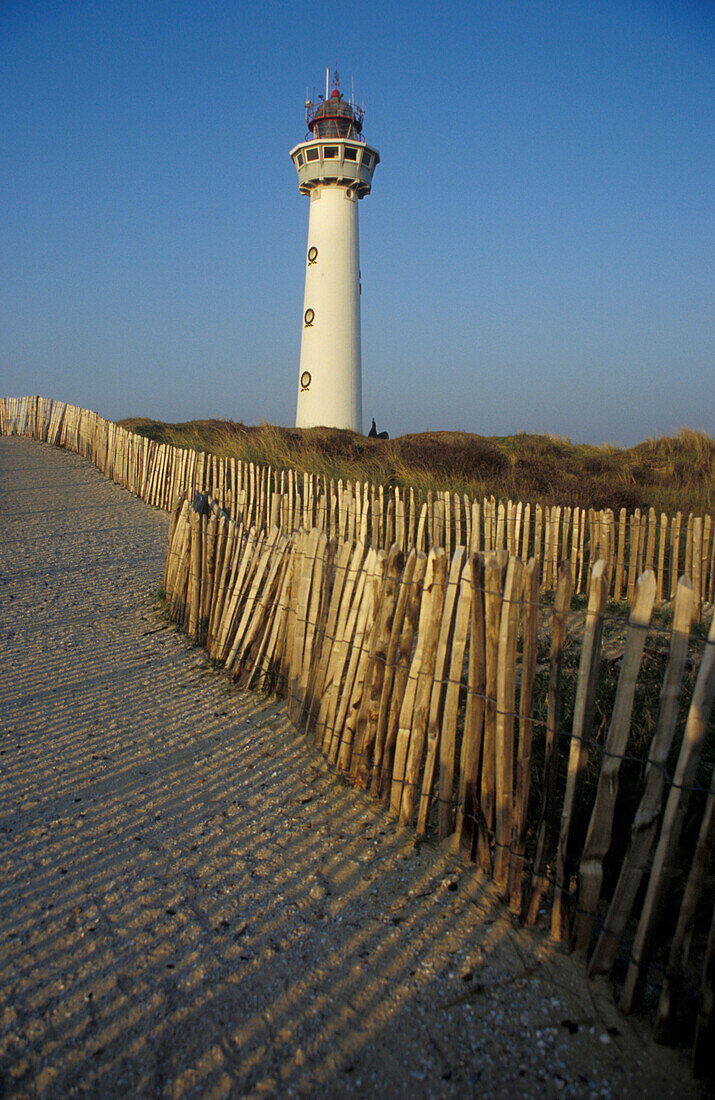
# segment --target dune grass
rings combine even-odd
[[[653,507],[658,511],[703,514],[712,510],[715,463],[715,439],[705,432],[683,428],[674,436],[649,439],[631,448],[574,444],[567,438],[522,433],[503,437],[488,437],[458,432],[435,432],[407,435],[391,440],[373,440],[352,432],[329,428],[295,429],[269,425],[251,426],[224,420],[201,420],[172,424],[141,418],[122,420],[122,426],[154,440],[281,468],[292,468],[333,478],[368,480],[388,486],[413,487],[422,491],[446,489],[479,497],[493,494],[496,498],[586,507],[635,510]]]

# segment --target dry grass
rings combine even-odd
[[[290,467],[331,478],[357,479],[426,491],[441,489],[551,504],[634,510],[653,507],[658,511],[703,514],[712,509],[715,462],[715,439],[705,432],[682,428],[675,436],[650,439],[631,448],[574,444],[568,438],[522,434],[492,438],[460,432],[435,432],[407,435],[389,441],[375,440],[347,431],[327,428],[291,429],[264,424],[254,427],[228,421],[202,420],[173,425],[141,418],[123,420],[122,425],[152,439],[281,468]]]

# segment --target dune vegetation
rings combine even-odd
[[[434,432],[406,435],[390,440],[376,440],[348,431],[327,428],[299,429],[268,425],[250,426],[224,420],[201,420],[172,424],[141,418],[121,420],[123,426],[151,439],[280,468],[293,468],[331,478],[356,479],[423,490],[447,489],[468,495],[587,507],[635,510],[653,507],[658,511],[703,514],[712,509],[715,462],[715,439],[706,432],[683,428],[674,436],[649,439],[630,448],[576,444],[563,437],[522,433],[503,437],[488,437],[460,432]]]

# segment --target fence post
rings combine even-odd
[[[523,563],[513,555],[508,563],[503,595],[499,636],[497,690],[495,799],[495,844],[494,877],[498,886],[506,888],[509,870],[513,823],[514,773],[514,716],[516,673],[516,644],[523,586]]]
[[[701,757],[706,737],[709,718],[715,696],[715,615],[713,615],[689,710],[683,739],[672,785],[667,802],[644,902],[631,952],[631,957],[620,1002],[621,1010],[627,1014],[631,1009],[653,929],[660,910],[660,903],[670,881],[673,859],[689,800],[690,793]]]
[[[524,569],[523,603],[524,611],[519,712],[519,731],[516,780],[514,799],[512,849],[509,872],[508,893],[512,910],[520,914],[522,902],[524,855],[526,845],[527,813],[531,779],[531,754],[533,735],[533,696],[538,648],[539,588],[539,572],[537,560],[532,557]]]
[[[470,560],[471,603],[470,640],[469,644],[467,701],[461,752],[455,830],[456,847],[468,857],[472,857],[477,822],[483,820],[478,792],[479,773],[482,755],[486,685],[486,658],[484,596],[484,556],[473,551]],[[488,844],[485,837],[484,847],[491,867]]]
[[[563,562],[559,570],[553,613],[550,654],[546,741],[543,777],[543,792],[537,833],[532,882],[527,906],[526,923],[531,926],[536,923],[541,898],[548,884],[545,874],[553,826],[552,820],[555,796],[559,747],[561,700],[561,677],[564,646],[567,632],[567,620],[573,592],[570,563]]]
[[[568,938],[570,916],[567,907],[573,859],[572,831],[581,810],[580,795],[589,756],[589,745],[592,733],[600,663],[603,620],[608,594],[606,562],[601,558],[595,564],[591,573],[589,596],[579,667],[568,760],[568,768],[557,851],[554,897],[551,927],[552,937],[558,942]]]
[[[442,701],[446,694],[444,681],[459,597],[461,590],[461,577],[466,551],[460,545],[455,551],[444,596],[441,620],[429,706],[427,726],[427,746],[417,824],[418,835],[423,835],[426,830],[438,758],[441,746],[443,713]]]
[[[618,788],[618,776],[630,729],[630,721],[638,675],[655,598],[655,577],[652,571],[645,571],[638,580],[630,617],[616,695],[601,768],[595,801],[579,866],[580,887],[579,892],[579,908],[574,925],[573,945],[576,950],[585,951],[589,943],[594,916],[600,895],[603,875],[603,860],[609,849],[611,841],[613,816]]]

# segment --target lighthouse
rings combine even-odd
[[[296,427],[328,426],[362,431],[362,408],[358,202],[370,192],[373,173],[380,158],[377,150],[367,145],[362,135],[363,111],[342,97],[336,75],[331,93],[326,79],[326,96],[305,104],[309,134],[289,153],[297,169],[300,192],[310,197],[309,229],[305,261],[305,283],[296,421]]]

